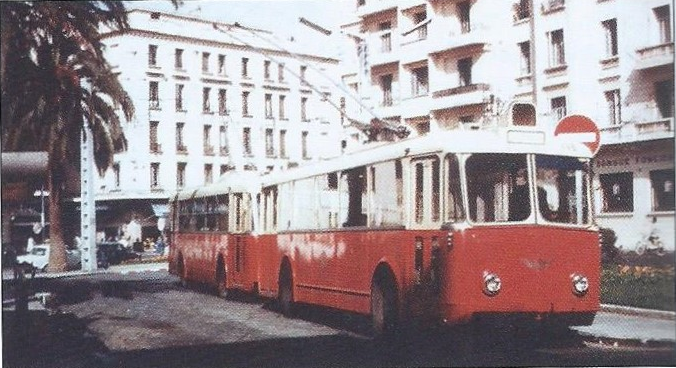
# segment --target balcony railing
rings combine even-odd
[[[188,153],[188,151],[187,146],[183,145],[177,145],[176,150],[177,154],[187,155]]]
[[[211,156],[215,155],[214,154],[214,146],[212,145],[205,145],[204,148],[204,155]]]
[[[159,154],[163,153],[162,152],[162,147],[160,143],[151,143],[150,146],[150,153]]]
[[[637,64],[637,69],[645,69],[674,63],[674,42],[659,44],[643,48],[636,50],[639,60]]]
[[[476,84],[471,84],[466,86],[462,86],[441,90],[433,92],[432,97],[434,98],[438,98],[467,93],[478,91],[486,91],[490,89],[490,85],[485,83],[478,83]]]
[[[228,156],[229,154],[229,150],[227,146],[223,146],[219,148],[220,157],[221,156]]]

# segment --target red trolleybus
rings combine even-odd
[[[512,317],[559,322],[566,325],[590,325],[599,307],[600,254],[597,228],[592,221],[590,194],[590,151],[585,145],[564,141],[530,127],[509,126],[498,129],[442,132],[383,145],[316,164],[254,178],[233,173],[211,186],[178,194],[172,202],[172,243],[169,269],[183,280],[211,283],[223,295],[228,289],[241,289],[277,299],[284,314],[292,313],[294,303],[307,303],[370,315],[377,335],[391,331],[399,321],[420,318],[455,324],[478,318]]]

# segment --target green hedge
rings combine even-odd
[[[676,311],[674,267],[656,267],[615,265],[613,266],[606,266],[602,269],[601,290],[601,303],[661,310]]]

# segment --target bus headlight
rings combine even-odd
[[[573,274],[572,276],[571,274],[571,278],[573,289],[573,293],[578,296],[582,296],[586,294],[588,290],[589,286],[589,282],[587,278],[587,277],[584,276],[579,274]]]
[[[485,271],[484,274],[484,286],[483,291],[486,295],[491,296],[495,296],[500,292],[501,286],[501,280],[497,274]]]

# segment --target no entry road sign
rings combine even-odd
[[[563,118],[558,124],[555,130],[554,135],[572,142],[584,143],[591,151],[594,156],[597,153],[600,145],[600,134],[597,125],[590,119],[581,115],[572,115]]]

